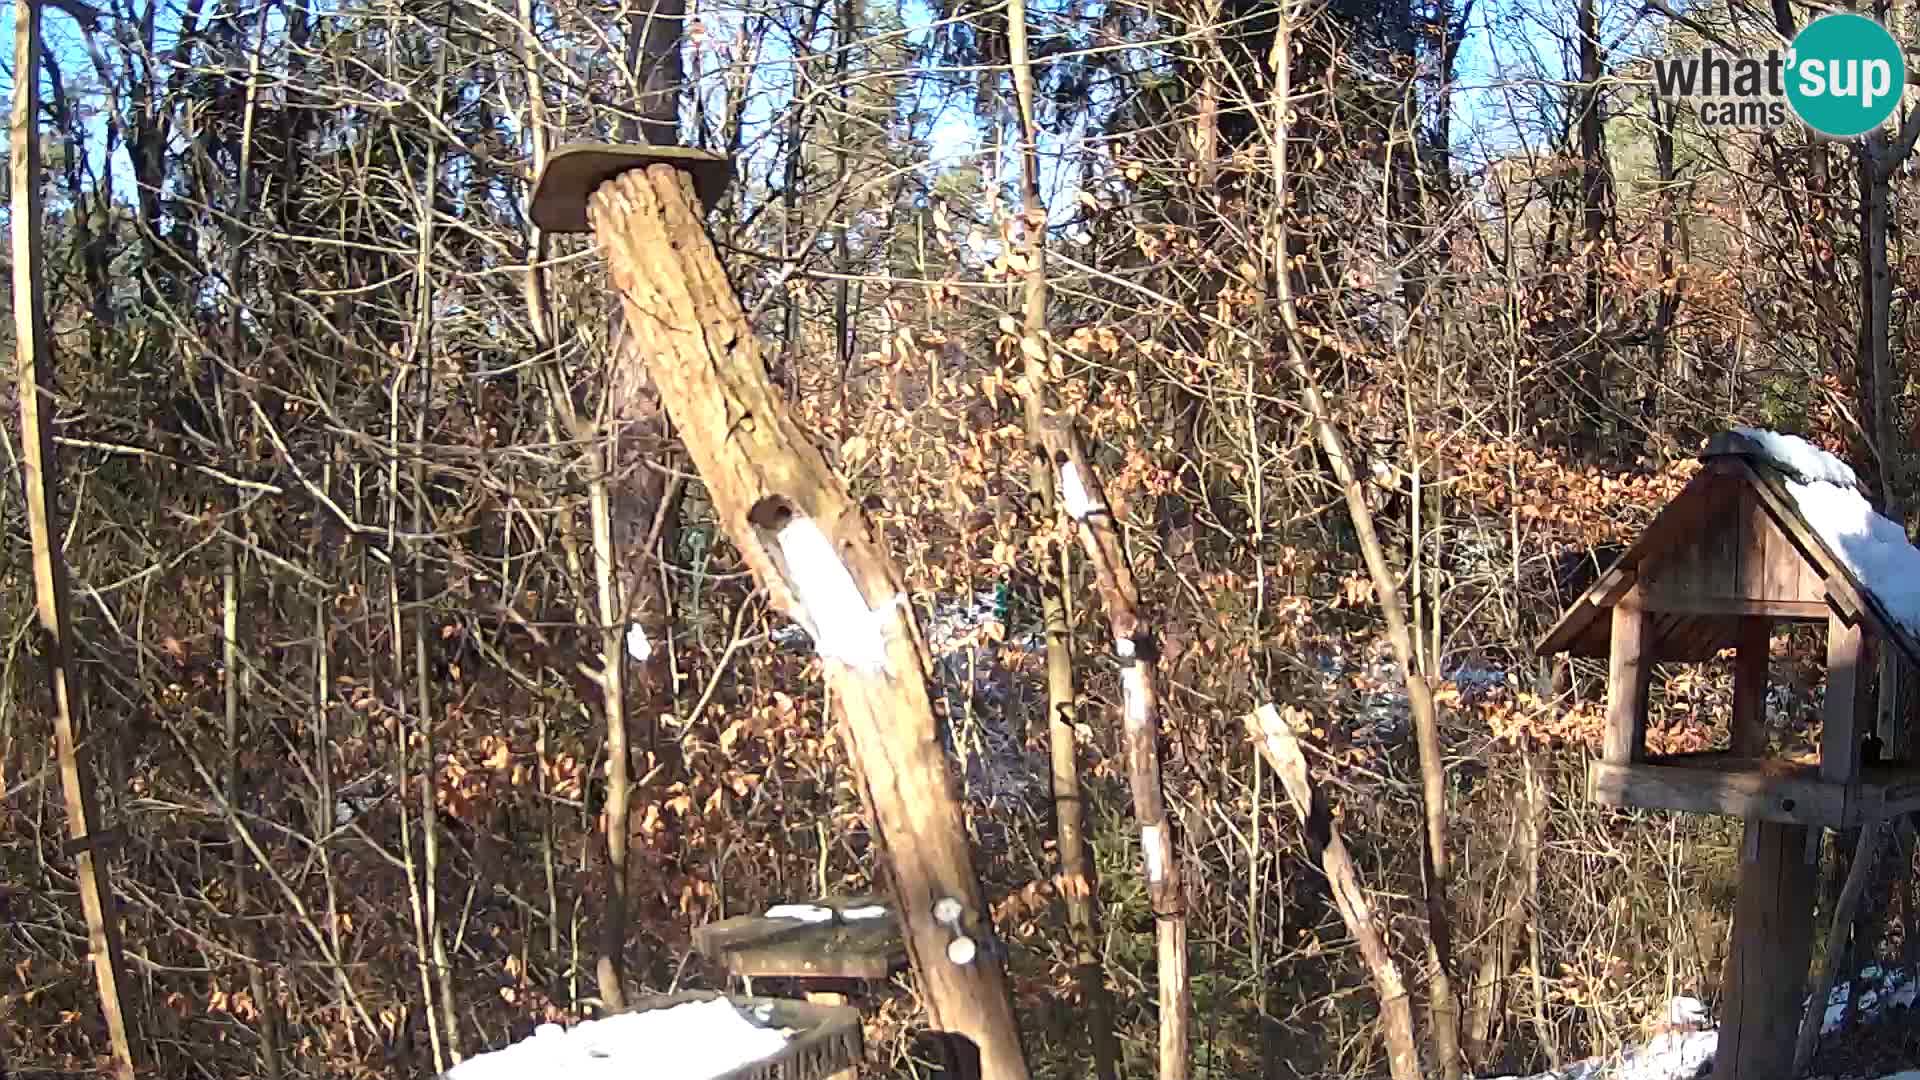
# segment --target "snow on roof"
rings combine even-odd
[[[1909,633],[1920,637],[1920,552],[1911,545],[1903,528],[1875,512],[1857,491],[1830,483],[1805,484],[1789,481],[1785,484],[1804,518],[1834,555],[1841,559],[1898,624]]]
[[[1759,447],[1768,462],[1789,475],[1785,485],[1805,522],[1815,531],[1832,554],[1846,564],[1853,575],[1907,633],[1920,637],[1920,551],[1914,548],[1902,527],[1875,512],[1860,492],[1855,472],[1839,459],[1799,437],[1750,428],[1734,428],[1735,432]]]
[[[760,1022],[722,997],[585,1021],[567,1030],[551,1024],[540,1025],[531,1037],[497,1051],[474,1056],[449,1070],[444,1080],[537,1080],[563,1076],[568,1080],[629,1080],[643,1076],[651,1080],[706,1080],[778,1054],[787,1045],[788,1033]]]
[[[1769,463],[1807,483],[1827,483],[1856,488],[1860,485],[1854,470],[1840,459],[1810,443],[1802,437],[1747,427],[1734,427],[1732,431],[1758,446]]]

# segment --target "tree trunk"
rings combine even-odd
[[[1287,331],[1285,345],[1288,366],[1300,383],[1302,397],[1323,451],[1343,492],[1388,634],[1389,641],[1404,680],[1414,724],[1422,780],[1424,825],[1422,870],[1427,915],[1429,961],[1433,967],[1430,1038],[1442,1080],[1459,1080],[1462,1064],[1459,1046],[1459,1006],[1453,989],[1448,892],[1450,869],[1446,840],[1446,777],[1432,687],[1416,668],[1412,636],[1403,613],[1395,579],[1375,531],[1371,510],[1333,415],[1308,364],[1293,295],[1291,269],[1286,265],[1287,149],[1291,92],[1291,15],[1283,11],[1276,33],[1272,63],[1277,75],[1273,101],[1273,182],[1277,220],[1273,274],[1280,314]]]
[[[625,323],[714,503],[715,514],[774,604],[808,630],[820,651],[886,865],[914,972],[931,1021],[957,1057],[978,1054],[983,1080],[1023,1080],[1028,1075],[1002,962],[972,863],[953,779],[936,732],[927,686],[929,662],[893,559],[822,454],[769,384],[761,350],[698,214],[689,177],[670,165],[655,163],[604,182],[589,200],[589,219],[624,303]]]
[[[1577,121],[1581,160],[1581,199],[1584,276],[1583,332],[1592,340],[1584,373],[1587,389],[1582,405],[1591,419],[1582,428],[1588,437],[1588,451],[1598,448],[1608,421],[1608,393],[1611,382],[1610,355],[1600,333],[1604,315],[1602,294],[1603,244],[1612,185],[1604,149],[1604,116],[1600,85],[1604,72],[1600,55],[1597,0],[1580,0],[1577,15],[1581,90],[1577,98]]]
[[[69,835],[100,1005],[106,1024],[114,1077],[133,1080],[135,1063],[121,989],[125,978],[117,905],[109,883],[105,853],[93,847],[100,828],[98,802],[81,742],[100,735],[86,731],[84,669],[74,664],[68,573],[62,547],[62,524],[57,502],[57,462],[53,437],[54,369],[44,296],[43,203],[40,181],[42,151],[37,120],[38,76],[41,55],[40,4],[33,0],[18,0],[14,13],[14,77],[11,119],[10,202],[12,213],[13,301],[16,328],[16,384],[20,412],[21,466],[33,568],[37,620],[35,649],[43,656]]]
[[[1041,583],[1048,681],[1048,730],[1057,854],[1076,978],[1088,1012],[1088,1034],[1098,1080],[1114,1080],[1118,1075],[1119,1050],[1113,1026],[1112,1006],[1103,973],[1094,913],[1099,887],[1085,831],[1086,809],[1077,758],[1077,706],[1065,597],[1070,565],[1068,552],[1049,542],[1044,549]],[[1028,48],[1026,0],[1011,0],[1007,15],[1012,72],[1020,114],[1024,251],[1027,262],[1023,298],[1024,338],[1037,343],[1045,339],[1048,303],[1044,237],[1047,212],[1041,201],[1034,103],[1034,80]],[[1030,448],[1028,524],[1038,534],[1051,533],[1056,517],[1053,476],[1043,448],[1043,419],[1047,402],[1049,373],[1041,350],[1023,350],[1028,388],[1024,399],[1026,432]]]
[[[630,11],[627,32],[627,68],[635,82],[638,98],[635,115],[621,124],[621,138],[626,141],[643,141],[650,145],[674,145],[678,143],[679,99],[684,80],[681,46],[686,15],[686,0],[652,0]]]
[[[1148,896],[1155,916],[1160,1016],[1159,1075],[1163,1080],[1185,1078],[1189,1067],[1189,1034],[1192,1000],[1187,951],[1187,910],[1173,825],[1166,811],[1159,751],[1161,696],[1156,633],[1140,615],[1137,588],[1097,477],[1084,454],[1070,416],[1052,413],[1041,420],[1042,448],[1051,473],[1059,475],[1066,512],[1075,521],[1084,555],[1092,565],[1121,673],[1123,726],[1129,782],[1140,839]]]

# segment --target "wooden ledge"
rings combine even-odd
[[[720,960],[731,976],[752,978],[841,979],[885,980],[908,962],[900,921],[891,911],[885,917],[818,923],[756,915],[736,916],[694,929],[693,943],[697,951]],[[862,898],[814,902],[839,911],[886,901]]]
[[[1760,820],[1785,824],[1848,828],[1920,809],[1920,766],[1896,765],[1863,769],[1859,783],[1845,784],[1820,779],[1817,765],[1738,757],[1724,752],[1652,758],[1644,762],[1621,764],[1593,761],[1588,769],[1588,798],[1594,803],[1610,807],[1672,810]]]
[[[586,212],[589,199],[603,183],[627,171],[658,163],[669,164],[690,174],[702,209],[709,209],[720,199],[732,177],[730,160],[715,153],[685,147],[578,143],[560,147],[549,156],[536,180],[529,207],[529,217],[538,228],[551,233],[577,233],[591,231]]]

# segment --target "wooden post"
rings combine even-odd
[[[1795,1036],[1809,969],[1815,870],[1805,859],[1808,828],[1751,820],[1746,822],[1746,846],[1755,856],[1741,861],[1731,947],[1724,971],[1720,1032],[1713,1073],[1715,1080],[1792,1080]]]
[[[1862,631],[1858,621],[1850,624],[1834,613],[1828,620],[1828,654],[1823,716],[1820,774],[1824,781],[1849,784],[1857,781],[1862,740],[1869,718],[1862,706],[1866,681],[1860,665],[1865,651]]]
[[[37,619],[37,649],[44,659],[69,837],[75,851],[75,873],[101,1007],[106,1022],[113,1076],[132,1080],[135,1066],[122,993],[126,980],[116,904],[107,876],[107,853],[95,851],[91,837],[99,831],[99,806],[85,760],[84,667],[74,666],[68,577],[57,498],[57,469],[53,429],[53,357],[47,328],[42,231],[41,150],[37,117],[41,49],[39,0],[20,0],[15,5],[15,62],[10,132],[13,154],[10,163],[14,313],[16,325],[16,372],[22,448],[20,460],[32,556]]]
[[[929,663],[897,566],[839,477],[770,383],[757,340],[704,226],[695,186],[710,196],[724,160],[688,150],[600,148],[556,154],[542,175],[534,200],[534,219],[547,229],[579,224],[581,203],[623,302],[626,327],[651,366],[658,391],[712,500],[719,521],[774,604],[806,628],[817,644],[877,838],[921,995],[931,1022],[959,1059],[977,1053],[983,1080],[1026,1080],[1028,1074],[1008,987],[974,868],[952,775],[936,732],[927,687]],[[981,947],[949,951],[958,931],[934,918],[937,901],[957,900],[965,935]]]
[[[1075,524],[1106,612],[1115,655],[1121,666],[1122,723],[1130,788],[1140,832],[1144,877],[1155,920],[1159,1018],[1158,1080],[1182,1080],[1189,1075],[1189,1049],[1192,996],[1188,959],[1186,898],[1172,822],[1167,813],[1160,756],[1160,680],[1151,627],[1141,618],[1137,588],[1098,477],[1087,459],[1070,416],[1056,413],[1044,416],[1036,427],[1051,472],[1060,475],[1065,508]]]
[[[1653,662],[1650,619],[1643,605],[1640,588],[1636,585],[1619,598],[1612,610],[1607,711],[1602,759],[1611,764],[1627,764],[1644,760],[1648,694]]]
[[[1794,1075],[1795,1044],[1811,954],[1815,868],[1807,854],[1820,829],[1750,820],[1746,821],[1731,948],[1724,972],[1722,1021],[1715,1063],[1715,1080],[1790,1080]],[[1767,634],[1763,619],[1751,618],[1742,621],[1735,675],[1733,742],[1735,754],[1760,758],[1766,754],[1764,723]],[[1860,631],[1834,616],[1829,623],[1828,734],[1852,731],[1851,704],[1856,692],[1855,666],[1860,649]],[[1823,738],[1822,779],[1830,779],[1828,761],[1850,770],[1856,758],[1843,737],[1839,749],[1829,752],[1830,739]],[[1847,715],[1836,726],[1836,708]]]
[[[1765,701],[1769,680],[1771,619],[1763,616],[1746,616],[1741,619],[1736,649],[1730,746],[1733,755],[1745,758],[1760,758],[1766,755],[1768,743],[1765,721]]]

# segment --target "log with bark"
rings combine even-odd
[[[1023,1080],[1028,1074],[1001,958],[972,862],[955,783],[937,734],[928,689],[929,659],[896,562],[838,475],[768,379],[762,351],[703,223],[699,193],[710,202],[725,181],[725,160],[689,150],[595,147],[557,152],[538,182],[532,213],[543,228],[591,227],[623,304],[625,328],[651,367],[658,392],[710,497],[716,517],[775,606],[798,622],[814,640],[856,769],[928,1017],[956,1060],[978,1054],[980,1075],[988,1080]]]

